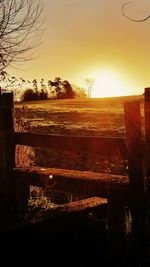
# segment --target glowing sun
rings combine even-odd
[[[95,73],[92,75],[95,82],[93,88],[92,95],[93,99],[95,97],[109,97],[118,96],[129,95],[131,91],[130,88],[125,85],[125,83],[121,80],[120,76],[110,72],[98,72],[100,73]]]

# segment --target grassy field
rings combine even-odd
[[[125,132],[123,112],[123,103],[127,101],[141,101],[141,106],[143,103],[143,96],[130,96],[128,97],[116,97],[112,98],[92,99],[78,99],[56,100],[39,101],[33,102],[20,103],[15,105],[16,111],[16,118],[19,119],[20,113],[24,120],[24,126],[28,128],[28,130],[37,132],[38,131],[51,134],[70,135],[89,135],[118,136],[122,136]],[[24,106],[24,109],[21,108]]]

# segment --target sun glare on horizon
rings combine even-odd
[[[95,82],[93,88],[92,94],[92,98],[109,97],[121,96],[130,95],[131,93],[131,88],[128,87],[120,77],[119,75],[110,72],[104,71],[106,72],[95,72],[92,76]]]

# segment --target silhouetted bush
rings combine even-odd
[[[39,101],[40,100],[44,100],[48,99],[48,93],[46,91],[42,90],[41,91],[38,96]]]
[[[42,90],[40,91],[42,92],[37,92],[36,90],[36,92],[32,89],[27,89],[24,93],[22,97],[22,100],[25,101],[29,101],[40,100],[44,100],[48,99],[48,93]]]
[[[27,89],[24,93],[22,99],[24,101],[28,101],[37,100],[38,98],[38,93],[36,92],[32,89]]]

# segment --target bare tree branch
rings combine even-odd
[[[128,14],[127,16],[125,11],[126,7],[127,6],[133,2],[131,1],[127,1],[129,2],[123,3],[122,8],[122,15],[129,20],[135,22],[143,22],[149,19],[150,17],[150,15],[147,16],[142,19],[134,19],[128,16]]]
[[[42,23],[40,20],[43,8],[42,7],[42,0],[0,0],[0,72],[5,68],[12,63],[19,62],[23,60],[31,60],[29,53],[32,49],[37,47],[40,43],[43,32],[42,27]]]
[[[95,80],[91,78],[86,78],[84,81],[86,85],[87,89],[86,87],[87,94],[90,99],[92,92],[94,89]]]

